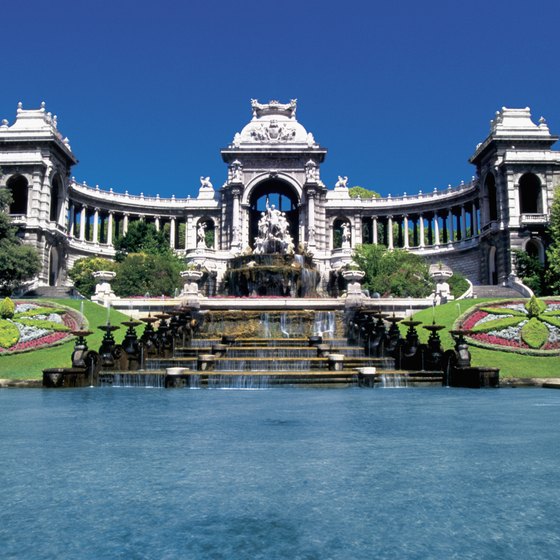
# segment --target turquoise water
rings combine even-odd
[[[397,390],[365,389],[330,390],[280,389],[255,391],[129,389],[110,388],[65,390],[0,390],[0,556],[4,559],[323,559],[557,559],[560,545],[560,391],[527,389],[474,390],[436,389]]]

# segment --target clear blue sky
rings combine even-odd
[[[44,99],[80,161],[73,172],[77,179],[104,188],[163,196],[197,194],[200,175],[209,176],[218,188],[227,176],[219,152],[250,119],[250,99],[298,99],[298,119],[329,152],[322,168],[322,179],[331,189],[339,174],[349,176],[349,184],[371,188],[383,194],[426,191],[467,180],[474,172],[467,159],[488,133],[490,119],[501,106],[518,107],[530,106],[535,120],[544,114],[553,133],[560,133],[559,1],[412,1],[376,2],[372,0],[275,2],[194,0],[145,2],[141,0],[69,1],[4,0],[2,7],[2,35],[0,117],[13,122],[18,101],[33,109]]]

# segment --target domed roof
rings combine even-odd
[[[245,147],[252,148],[256,145],[268,148],[300,147],[312,148],[319,147],[312,135],[297,121],[295,116],[297,105],[297,100],[291,100],[290,103],[284,104],[274,100],[266,104],[262,104],[253,98],[251,103],[253,118],[240,132],[236,134],[230,147],[235,148]]]

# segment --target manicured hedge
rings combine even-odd
[[[474,333],[486,333],[491,331],[504,329],[508,327],[518,325],[520,322],[520,316],[515,316],[513,317],[505,317],[501,319],[494,320],[485,322],[478,325],[473,326],[470,330]]]
[[[20,323],[26,326],[41,328],[56,331],[69,331],[70,329],[65,325],[61,323],[57,323],[53,321],[33,319],[29,318],[16,318],[16,322]]]
[[[539,321],[537,318],[533,317],[521,328],[521,339],[530,347],[534,349],[540,348],[547,342],[549,333],[548,329],[545,324]]]

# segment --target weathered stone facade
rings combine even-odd
[[[471,158],[477,172],[470,183],[418,195],[368,199],[350,198],[346,177],[341,177],[331,190],[321,180],[320,169],[327,152],[296,119],[297,102],[263,104],[252,100],[252,119],[220,154],[227,165],[227,180],[216,190],[208,177],[202,177],[198,197],[164,198],[107,191],[76,182],[71,176],[71,168],[77,161],[67,140],[58,131],[56,117],[47,112],[43,104],[39,110],[24,110],[19,104],[13,125],[4,120],[0,128],[0,188],[9,188],[15,198],[10,211],[24,241],[38,248],[44,265],[35,285],[68,285],[67,271],[79,257],[96,255],[113,258],[115,238],[125,234],[132,219],[148,220],[167,233],[171,247],[187,259],[213,272],[218,287],[231,258],[252,249],[261,214],[268,203],[275,204],[287,221],[296,247],[312,254],[326,286],[331,272],[350,262],[353,247],[361,243],[382,243],[391,248],[401,247],[424,255],[432,262],[443,262],[467,275],[476,284],[506,284],[515,278],[512,250],[524,249],[545,258],[546,231],[554,187],[560,184],[560,153],[551,149],[558,137],[551,135],[543,118],[538,125],[532,122],[529,109],[502,109],[491,123],[490,133]]]

